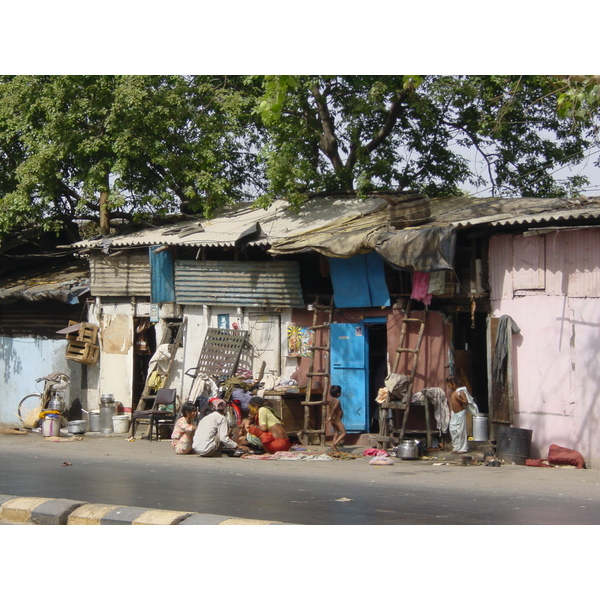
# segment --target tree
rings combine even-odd
[[[541,196],[568,195],[587,180],[575,177],[556,182],[552,173],[560,166],[578,163],[591,143],[590,123],[566,123],[557,115],[556,96],[561,83],[550,77],[492,76],[271,76],[264,79],[264,95],[258,108],[269,135],[269,142],[263,153],[270,188],[263,201],[282,195],[299,202],[311,191],[354,190],[364,192],[378,188],[419,189],[431,195],[461,194],[460,185],[467,183],[481,187],[487,181],[491,182],[491,193]],[[465,152],[474,148],[485,167],[483,174],[474,173]]]
[[[66,229],[74,240],[80,235],[75,222],[90,221],[105,235],[116,219],[139,220],[149,215],[181,211],[209,216],[220,206],[257,198],[265,204],[280,196],[295,204],[313,193],[351,190],[362,194],[376,189],[419,190],[432,196],[461,194],[466,183],[480,188],[489,182],[491,195],[561,196],[574,193],[586,181],[579,176],[557,180],[554,173],[561,166],[577,164],[594,141],[594,117],[563,118],[574,104],[574,90],[591,83],[596,94],[598,81],[577,82],[554,76],[229,76],[0,76],[0,234],[34,225],[50,230]],[[476,169],[467,153],[475,151],[480,158]]]
[[[209,214],[216,206],[250,198],[248,180],[260,181],[258,161],[254,150],[256,129],[248,126],[251,121],[254,96],[243,92],[247,84],[242,78],[161,76],[17,76],[0,78],[0,205],[0,233],[35,222],[47,229],[70,228],[76,238],[73,220],[78,219],[99,223],[103,234],[108,232],[109,218],[133,219],[152,213],[183,209]]]

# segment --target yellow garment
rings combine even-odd
[[[269,408],[265,407],[261,407],[258,412],[258,422],[261,429],[265,426],[267,427],[267,431],[272,425],[278,424],[282,424],[282,422]]]
[[[160,389],[164,384],[164,376],[160,374],[156,371],[151,373],[148,379],[147,384],[150,389]]]

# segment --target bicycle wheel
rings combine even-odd
[[[33,429],[37,427],[39,423],[39,415],[42,409],[42,393],[34,393],[26,396],[21,400],[18,406],[18,416],[24,427],[29,429]]]

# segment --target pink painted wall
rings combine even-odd
[[[581,229],[536,236],[509,235],[495,236],[490,243],[490,280],[493,317],[509,314],[521,329],[521,333],[512,337],[515,402],[515,426],[533,430],[532,458],[546,458],[549,444],[556,444],[577,450],[583,454],[588,467],[600,469],[600,401],[600,370],[597,355],[600,344],[600,229]]]

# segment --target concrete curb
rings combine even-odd
[[[0,494],[0,522],[15,524],[54,525],[283,525],[290,524],[276,521],[245,519],[221,515],[121,506],[116,505],[94,504],[74,500],[12,496]]]

